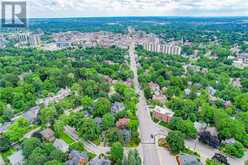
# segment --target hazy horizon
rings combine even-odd
[[[219,1],[213,0],[200,0],[196,1],[192,0],[103,0],[105,1],[99,0],[27,0],[28,6],[28,14],[29,18],[59,18],[92,17],[127,17],[131,16],[140,17],[154,16],[158,17],[161,16],[204,17],[231,17],[248,16],[248,1],[244,0],[223,0]],[[12,0],[6,0],[9,1],[14,1]]]

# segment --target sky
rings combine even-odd
[[[28,4],[28,14],[30,18],[34,18],[53,17],[57,18],[60,17],[94,17],[117,16],[248,16],[248,0],[27,0]]]

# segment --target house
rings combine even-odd
[[[20,150],[16,152],[10,156],[8,158],[10,162],[10,165],[23,165],[24,163],[24,157],[22,151],[23,150]]]
[[[155,101],[159,101],[157,102],[163,103],[167,100],[166,96],[162,95],[164,94],[161,94],[157,95],[153,95],[153,98],[151,98]]]
[[[195,156],[186,154],[182,154],[176,157],[178,165],[201,165],[201,163]]]
[[[207,90],[210,95],[213,96],[215,95],[216,91],[213,87],[209,86],[208,88],[207,86]]]
[[[115,114],[120,112],[124,110],[125,108],[124,104],[119,102],[114,102],[116,103],[113,103],[111,108],[111,112]]]
[[[58,102],[61,100],[62,100],[66,97],[70,95],[71,91],[69,88],[64,88],[66,89],[61,89],[57,94],[56,96],[51,96],[47,97],[40,101],[38,101],[38,104],[45,104],[43,105],[47,106],[51,103]]]
[[[128,124],[129,123],[129,119],[127,118],[121,118],[123,119],[119,119],[116,123],[116,127],[120,129],[121,129],[125,128]]]
[[[204,130],[208,132],[213,136],[218,136],[218,133],[216,128],[214,127],[208,127]]]
[[[170,122],[173,116],[174,116],[174,112],[167,108],[168,107],[164,108],[159,106],[156,106],[154,109],[152,115],[153,113],[153,117],[159,120],[161,120],[165,122]]]
[[[155,95],[159,95],[160,93],[160,86],[158,84],[151,82],[148,84],[150,89],[152,90]]]
[[[214,148],[218,148],[221,144],[221,140],[218,137],[218,133],[215,127],[209,127],[203,131],[199,133],[199,141],[210,146]]]
[[[32,108],[23,114],[24,118],[26,119],[31,123],[35,123],[37,121],[39,112],[40,111],[40,107],[38,106],[36,106]]]
[[[189,96],[191,92],[192,91],[188,88],[184,90],[184,92],[185,96]]]
[[[230,101],[225,101],[224,103],[224,107],[226,108],[230,108],[228,107],[232,106],[232,102]]]
[[[69,146],[64,140],[60,139],[56,139],[53,144],[53,146],[64,153],[65,153],[69,151]]]
[[[99,158],[98,157],[94,159],[89,162],[89,165],[111,165],[111,161],[107,159]]]
[[[103,119],[99,117],[95,117],[97,118],[94,118],[94,120],[98,127],[101,127],[103,122]]]
[[[50,128],[46,128],[48,129],[45,129],[39,133],[42,135],[43,140],[50,141],[48,142],[53,142],[55,140],[55,136],[53,130],[50,129]]]
[[[84,152],[80,153],[79,151],[73,150],[69,153],[69,162],[68,160],[66,164],[69,165],[86,165],[88,162],[88,156],[87,152]]]
[[[79,135],[78,137],[76,129],[67,125],[65,126],[64,127],[64,132],[68,135],[73,139],[77,141],[78,139],[79,141]]]
[[[242,87],[241,83],[241,79],[239,78],[233,78],[235,79],[231,79],[231,83],[234,87],[241,88]]]
[[[201,132],[205,130],[207,128],[207,124],[206,123],[194,122],[194,127],[196,128],[197,132]]]

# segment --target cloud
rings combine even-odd
[[[30,17],[60,17],[83,16],[165,16],[169,15],[182,16],[210,16],[214,15],[218,16],[239,15],[243,15],[248,16],[248,0],[29,0],[29,5]]]

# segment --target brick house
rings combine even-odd
[[[161,120],[167,123],[171,121],[172,117],[174,116],[174,112],[167,108],[159,107],[161,106],[156,106],[153,111],[152,114],[155,119]]]

